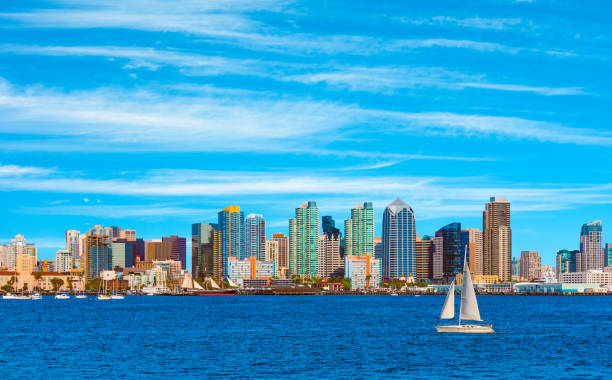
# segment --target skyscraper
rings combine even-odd
[[[205,223],[192,224],[192,274],[195,279],[202,279],[214,276],[214,232],[217,228],[217,224]]]
[[[168,237],[162,237],[162,243],[168,243],[164,247],[169,250],[168,256],[170,260],[178,261],[181,262],[181,269],[186,269],[186,238],[175,235],[172,235]]]
[[[228,267],[228,257],[234,257],[238,260],[241,260],[245,258],[244,238],[244,215],[239,206],[228,206],[218,213],[218,228],[222,242],[221,247],[222,261],[223,275],[227,275]]]
[[[80,246],[81,242],[80,231],[76,230],[66,230],[65,235],[66,233],[66,248],[71,254],[73,258],[79,258],[82,251]]]
[[[256,259],[261,261],[265,260],[265,244],[266,240],[265,225],[265,220],[262,214],[248,214],[245,220],[245,257],[256,257]]]
[[[580,239],[580,253],[576,271],[579,272],[585,272],[594,269],[601,269],[604,265],[604,261],[602,235],[602,226],[601,221],[595,221],[593,222],[582,224]]]
[[[26,249],[29,244],[26,241],[25,237],[21,234],[17,234],[11,241],[8,247],[8,253],[7,258],[8,270],[12,271],[16,269],[16,264],[17,256],[26,253]]]
[[[99,277],[102,270],[112,270],[112,261],[111,240],[108,234],[104,234],[105,230],[93,228],[87,233],[86,238],[85,276],[88,281]]]
[[[541,259],[539,255],[538,251],[521,251],[520,264],[520,276],[530,281],[536,279],[540,278],[541,266]]]
[[[319,212],[315,201],[309,201],[304,203],[299,207],[295,209],[295,218],[290,219],[290,236],[289,241],[290,247],[290,274],[302,277],[318,277],[318,249],[319,227]]]
[[[478,229],[470,228],[461,230],[461,247],[463,253],[467,245],[469,267],[472,273],[477,274],[483,274],[483,233]]]
[[[382,235],[383,245],[383,276],[391,278],[406,278],[410,275],[416,278],[416,251],[415,247],[416,237],[414,212],[408,204],[398,198],[386,207],[383,216],[383,231]]]
[[[322,232],[325,234],[333,234],[337,235],[341,233],[339,229],[335,227],[335,222],[332,216],[322,216]]]
[[[344,262],[340,252],[341,240],[340,234],[328,233],[324,233],[318,237],[318,276],[325,279],[332,277],[343,277],[344,269]]]
[[[351,218],[345,221],[345,255],[366,255],[374,257],[374,212],[372,202],[364,202],[359,204],[351,210]]]
[[[277,261],[276,264],[278,276],[280,279],[284,279],[288,278],[289,272],[289,240],[287,236],[282,233],[274,233],[270,239],[278,243]]]
[[[580,251],[576,250],[572,251],[566,250],[559,250],[556,255],[556,276],[558,280],[561,274],[568,273],[576,272],[577,265],[577,261],[579,258]]]
[[[55,271],[62,273],[62,272],[66,272],[72,269],[72,265],[73,257],[71,251],[66,249],[61,249],[56,252],[55,267]]]
[[[415,242],[416,260],[416,279],[420,281],[427,280],[431,280],[433,277],[433,261],[434,245],[434,241],[429,235],[424,235],[423,238],[417,237]]]
[[[612,266],[612,243],[607,243],[605,247],[604,252],[605,266]]]
[[[483,270],[485,275],[497,275],[500,281],[508,281],[512,279],[512,231],[510,225],[510,204],[505,197],[491,197],[490,202],[486,203],[485,211],[483,213],[483,253],[484,261]]]
[[[454,279],[455,275],[461,271],[463,267],[463,253],[461,241],[461,223],[451,223],[436,231],[435,237],[442,237],[443,261],[443,273],[444,277],[450,280]]]
[[[9,247],[6,245],[0,245],[0,269],[7,270],[8,270],[9,260]]]

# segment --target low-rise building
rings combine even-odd
[[[380,260],[367,255],[362,255],[360,256],[345,256],[345,277],[351,279],[351,290],[370,288],[378,288],[381,281],[381,273]]]
[[[601,270],[590,270],[585,272],[562,273],[559,279],[561,283],[596,283],[602,285],[612,285],[612,272]]]
[[[228,257],[228,278],[242,287],[246,286],[243,280],[254,280],[258,279],[269,280],[275,276],[276,270],[274,261],[265,261],[259,260],[254,256],[253,256],[243,260],[239,260],[234,257]]]

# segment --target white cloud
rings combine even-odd
[[[51,173],[56,169],[53,168],[45,168],[28,166],[10,165],[4,165],[0,164],[0,177],[14,177],[28,175],[43,175]]]

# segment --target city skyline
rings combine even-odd
[[[65,229],[88,230],[97,224],[126,226],[147,239],[175,235],[190,238],[192,223],[216,223],[218,211],[229,205],[240,205],[245,214],[263,214],[268,236],[276,232],[289,236],[287,221],[301,202],[316,200],[320,215],[332,215],[339,229],[359,202],[373,202],[375,237],[381,237],[383,209],[398,196],[414,209],[417,234],[428,235],[451,223],[461,223],[462,228],[482,228],[483,203],[491,196],[505,196],[512,204],[512,253],[537,250],[544,264],[555,264],[556,251],[580,249],[575,237],[584,223],[602,220],[604,245],[612,240],[606,227],[612,225],[612,185],[610,181],[609,64],[606,58],[609,10],[601,3],[588,7],[544,1],[494,3],[486,0],[458,7],[452,1],[427,4],[377,4],[341,1],[322,4],[294,1],[217,2],[169,4],[143,1],[119,6],[104,0],[82,8],[74,1],[5,2],[0,11],[0,137],[0,199],[5,211],[0,222],[0,245],[22,233],[38,246],[40,259],[52,259],[64,245]]]

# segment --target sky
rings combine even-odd
[[[332,215],[340,228],[358,203],[371,200],[375,206],[376,236],[380,236],[383,208],[398,197],[410,204],[415,213],[417,233],[431,235],[448,223],[461,222],[463,228],[482,228],[482,211],[490,196],[506,196],[512,205],[513,256],[524,250],[539,250],[545,264],[553,265],[558,249],[578,249],[581,224],[601,219],[606,242],[612,242],[612,161],[611,92],[612,10],[607,1],[517,0],[447,1],[316,1],[250,0],[164,1],[62,0],[36,1],[4,0],[0,7],[0,242],[5,245],[18,232],[39,247],[39,258],[54,258],[56,250],[65,247],[65,229],[87,230],[95,224],[133,229],[146,240],[176,234],[190,238],[192,223],[217,221],[217,212],[228,205],[240,205],[245,214],[262,213],[267,220],[267,233],[288,232],[288,220],[303,201],[316,200],[322,215]]]

